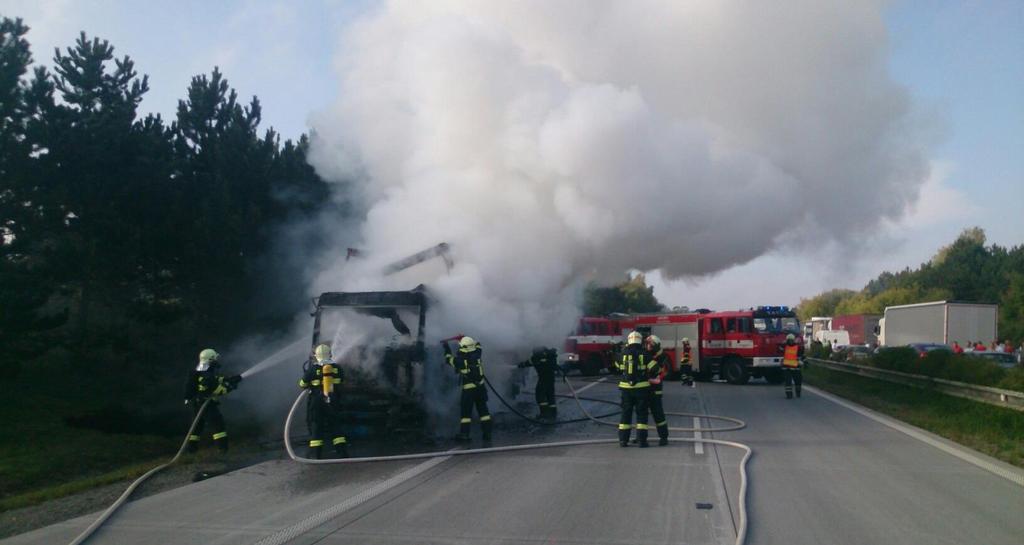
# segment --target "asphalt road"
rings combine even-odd
[[[354,544],[400,543],[495,544],[574,543],[583,544],[734,543],[737,528],[740,449],[710,445],[675,444],[642,450],[610,444],[458,457],[430,462],[396,462],[338,466],[304,466],[288,461],[269,462],[127,504],[90,542],[98,544],[249,544],[288,528],[295,528],[293,543]],[[940,544],[951,543],[1020,544],[1024,529],[1024,488],[808,391],[801,400],[785,401],[780,386],[704,384],[695,389],[669,384],[665,396],[668,410],[730,415],[747,421],[748,429],[713,435],[751,445],[748,544]],[[502,431],[495,445],[614,436],[615,429],[582,422],[555,431],[525,425]],[[6,545],[67,543],[94,518],[90,516],[63,522],[0,542]],[[586,390],[586,396],[616,399],[615,386],[603,382]],[[299,523],[331,508],[335,512],[315,529]],[[561,402],[563,417],[578,416],[571,400]],[[692,427],[692,418],[676,418],[672,425]]]

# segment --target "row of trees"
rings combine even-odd
[[[864,313],[881,314],[886,306],[941,300],[955,300],[1000,304],[1000,336],[1017,340],[1024,339],[1024,246],[1005,248],[998,245],[986,245],[986,235],[980,227],[965,229],[953,243],[940,249],[933,258],[916,269],[909,268],[896,273],[884,272],[859,291],[849,290],[832,290],[801,301],[798,310],[801,320],[809,320],[811,316],[827,316]]]
[[[615,312],[630,313],[642,313],[659,312],[665,310],[665,306],[660,303],[654,295],[652,286],[647,286],[645,276],[638,274],[621,283],[610,287],[600,287],[592,283],[584,289],[582,311],[584,316],[604,316]]]
[[[116,57],[110,43],[82,34],[72,47],[54,52],[53,71],[33,65],[26,27],[20,19],[1,18],[0,23],[0,317],[0,364],[12,365],[59,348],[87,362],[167,361],[202,344],[227,341],[251,328],[289,319],[302,301],[301,271],[289,269],[294,261],[270,259],[288,226],[326,210],[330,190],[306,162],[308,138],[283,142],[273,129],[260,131],[262,108],[256,96],[244,104],[218,69],[192,79],[171,123],[154,114],[140,115],[139,106],[150,87],[128,56]],[[276,278],[288,279],[268,291]],[[299,241],[316,246],[316,239]],[[290,299],[294,306],[277,304]]]

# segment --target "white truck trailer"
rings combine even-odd
[[[997,327],[998,305],[944,301],[886,307],[883,318],[879,320],[879,344],[885,346],[904,346],[911,343],[931,343],[950,344],[955,341],[964,344],[971,341],[980,341],[988,344],[997,338],[998,331]]]

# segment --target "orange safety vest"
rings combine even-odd
[[[799,346],[795,344],[793,345],[785,345],[783,362],[783,366],[793,368],[799,367],[799,361],[798,356]]]

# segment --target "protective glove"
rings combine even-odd
[[[238,385],[244,378],[240,375],[235,375],[225,379],[225,382],[229,391],[236,389]]]
[[[190,401],[189,399],[185,399],[184,401],[184,405],[189,405]]]

